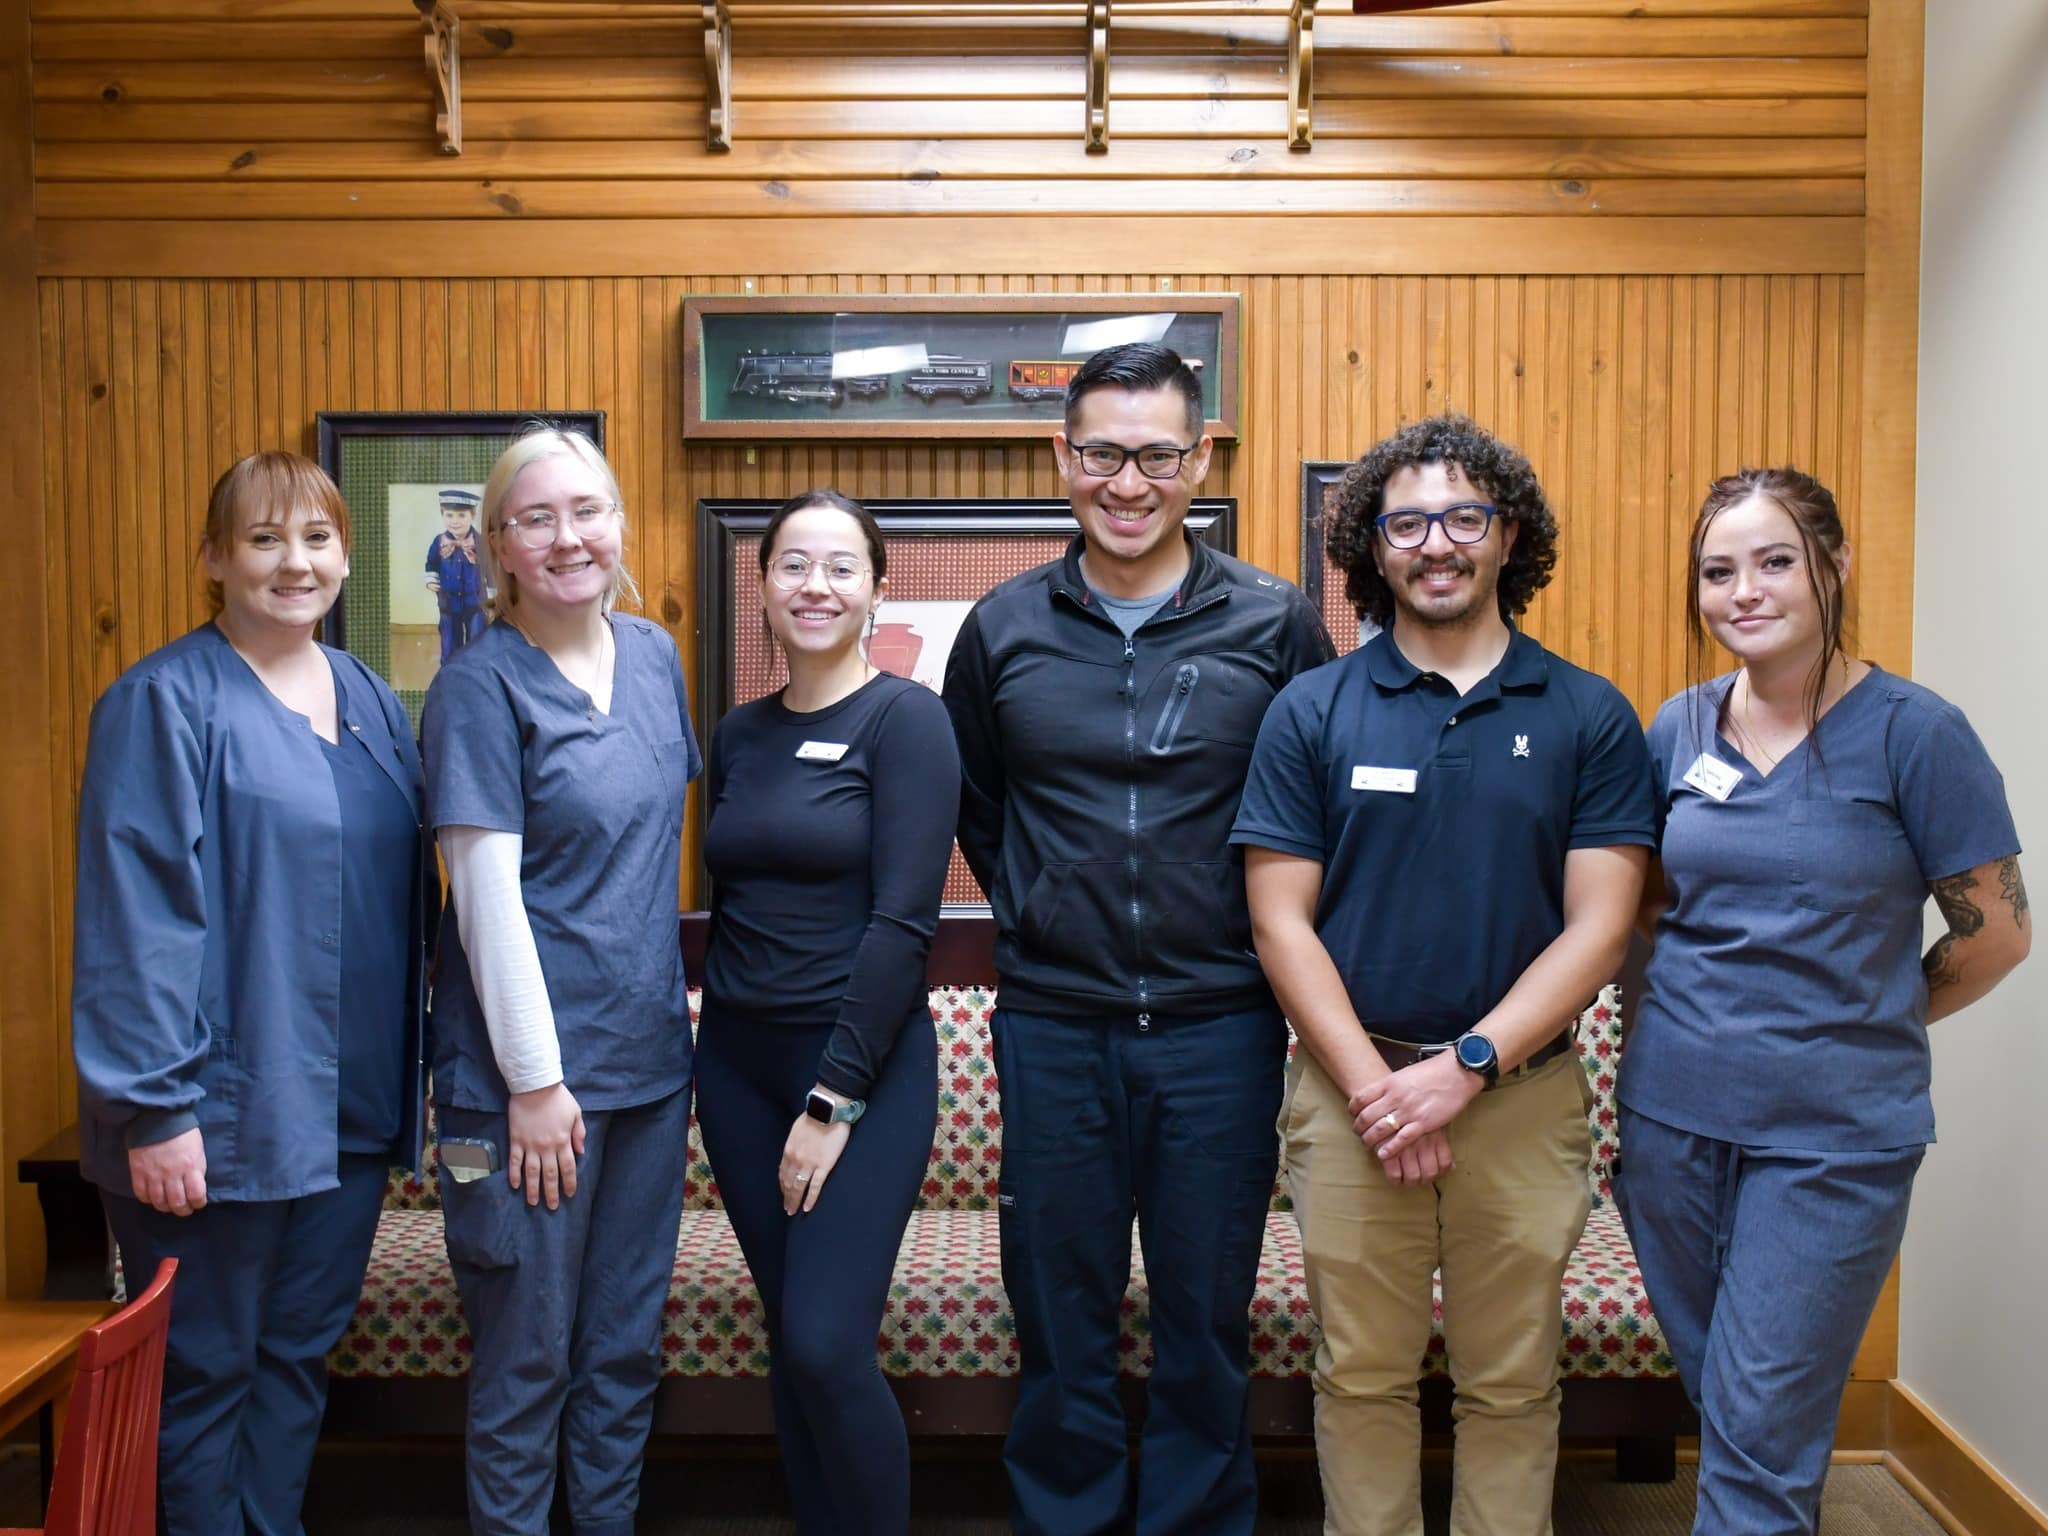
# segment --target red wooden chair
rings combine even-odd
[[[165,1258],[148,1290],[113,1317],[87,1331],[81,1339],[69,1412],[58,1454],[43,1532],[0,1531],[0,1536],[153,1536],[156,1527],[157,1447],[165,1351],[177,1260]]]

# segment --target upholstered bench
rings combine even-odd
[[[933,985],[929,1000],[938,1043],[938,1107],[927,1179],[904,1239],[878,1340],[878,1356],[914,1429],[926,1433],[998,1433],[1006,1426],[1019,1361],[1013,1320],[1001,1283],[996,1202],[1002,1123],[989,1034],[992,986]],[[1566,1436],[1614,1438],[1626,1477],[1669,1477],[1675,1437],[1696,1429],[1607,1185],[1616,1155],[1614,1085],[1622,1045],[1619,988],[1609,987],[1579,1021],[1578,1049],[1594,1093],[1589,1119],[1594,1209],[1560,1294],[1559,1333]],[[355,1318],[335,1351],[328,1429],[333,1435],[460,1434],[470,1345],[443,1240],[437,1167],[431,1149],[421,1176],[394,1174]],[[769,1347],[756,1294],[726,1216],[692,1116],[685,1199],[662,1341],[664,1381],[655,1411],[657,1432],[765,1434],[773,1429],[765,1383]],[[1309,1376],[1318,1339],[1306,1292],[1300,1241],[1282,1180],[1277,1180],[1251,1309],[1249,1343],[1254,1432],[1303,1436],[1313,1432]],[[84,1277],[104,1274],[104,1228],[89,1188],[63,1186],[61,1154],[36,1163],[51,1241],[52,1279],[91,1295]],[[1152,1359],[1146,1275],[1135,1243],[1120,1351],[1128,1406],[1138,1416]],[[991,937],[987,918],[947,918],[929,968],[932,978],[988,976]],[[1446,1361],[1440,1318],[1423,1364],[1425,1420],[1436,1428],[1448,1424]],[[704,918],[692,913],[682,921],[685,955],[700,961]],[[59,1256],[60,1232],[76,1240],[90,1228],[98,1254]]]
[[[927,1180],[906,1232],[878,1340],[878,1357],[922,1427],[964,1431],[1001,1429],[1018,1360],[1014,1323],[1001,1283],[996,1204],[1002,1121],[989,1037],[992,989],[941,985],[929,993],[939,1050],[938,1110]],[[1676,1376],[1606,1183],[1616,1154],[1613,1089],[1622,1036],[1617,990],[1610,986],[1579,1021],[1580,1056],[1595,1092],[1589,1123],[1595,1203],[1560,1296],[1559,1349],[1569,1387],[1631,1384],[1665,1389],[1637,1415],[1619,1398],[1603,1411],[1570,1414],[1566,1430],[1657,1442],[1687,1427],[1673,1417]],[[732,1390],[764,1379],[770,1351],[756,1293],[722,1206],[693,1118],[685,1202],[663,1338],[665,1424],[766,1430],[765,1394]],[[353,1382],[460,1378],[468,1370],[469,1342],[441,1235],[437,1177],[431,1166],[421,1179],[394,1178],[356,1319],[332,1357],[338,1405],[348,1407]],[[1308,1433],[1311,1425],[1306,1384],[1318,1339],[1303,1275],[1302,1252],[1282,1178],[1276,1185],[1251,1312],[1249,1356],[1261,1433]],[[1121,1344],[1121,1371],[1134,1385],[1149,1374],[1152,1359],[1146,1276],[1135,1243]],[[1447,1362],[1439,1318],[1422,1371],[1442,1377]],[[365,1424],[390,1422],[378,1411]]]

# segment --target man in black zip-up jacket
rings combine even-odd
[[[1275,1166],[1285,1027],[1253,951],[1240,860],[1227,841],[1266,706],[1289,680],[1333,656],[1324,626],[1296,587],[1190,539],[1182,524],[1210,458],[1199,381],[1173,351],[1139,343],[1098,353],[1074,376],[1055,449],[1081,531],[1064,557],[996,587],[967,616],[948,660],[944,694],[960,746],[964,779],[958,840],[996,915],[999,998],[994,1030],[1004,1123],[1000,1205],[1004,1281],[1018,1320],[1022,1379],[1006,1448],[1017,1532],[1069,1536],[1108,1531],[1250,1533],[1257,1503],[1245,1402],[1248,1312]],[[1131,1486],[1116,1376],[1134,1213],[1144,1242],[1154,1358],[1136,1487]]]

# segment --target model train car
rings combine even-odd
[[[834,378],[832,353],[807,354],[744,353],[740,356],[731,390],[732,394],[781,399],[794,405],[817,400],[836,406],[848,396],[873,397],[886,393],[890,383],[886,374],[864,375]]]
[[[1082,360],[1015,360],[1009,364],[1008,391],[1014,399],[1030,402],[1063,397],[1073,375],[1082,365]]]
[[[942,394],[956,394],[964,402],[970,402],[992,392],[992,361],[985,359],[970,359],[956,355],[930,354],[924,367],[910,371],[905,377],[903,386],[906,392],[930,402]]]

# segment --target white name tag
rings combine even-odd
[[[1364,765],[1355,765],[1352,771],[1351,786],[1353,790],[1413,794],[1416,788],[1417,770]]]
[[[1683,776],[1683,782],[1720,802],[1724,802],[1742,778],[1741,770],[1703,751]]]
[[[822,741],[804,741],[794,754],[798,760],[811,761],[835,762],[841,759],[848,749],[848,744]]]

